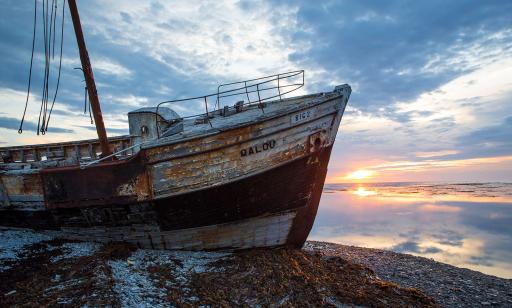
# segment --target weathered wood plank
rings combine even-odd
[[[93,138],[92,140],[75,141],[56,143],[20,146],[4,147],[0,147],[0,155],[3,163],[13,162],[40,161],[44,155],[46,159],[61,158],[69,158],[76,155],[78,147],[82,156],[88,156],[83,154],[88,150],[87,146],[91,145],[93,153],[100,152],[99,141]],[[110,137],[109,141],[111,149],[126,147],[131,144],[131,140],[130,136]],[[7,156],[10,160],[6,161]]]
[[[122,241],[133,243],[142,248],[157,249],[211,250],[229,247],[231,249],[245,249],[253,247],[260,247],[280,245],[285,245],[296,211],[288,211],[224,224],[218,224],[202,227],[171,231],[161,231],[158,226],[143,226],[142,233],[132,232],[132,227],[86,228],[64,228],[59,235],[69,239],[89,240],[99,242]]]
[[[0,206],[2,206],[6,207],[10,206],[10,200],[5,187],[4,186],[1,175],[0,177]]]
[[[237,144],[220,150],[172,160],[155,164],[151,169],[151,175],[153,183],[153,195],[158,198],[182,192],[221,184],[232,181],[244,176],[248,176],[252,173],[270,169],[280,164],[303,156],[308,154],[309,136],[319,131],[328,129],[333,121],[333,115],[327,115],[307,124],[301,125],[260,138],[256,138],[248,142]],[[261,152],[241,157],[241,151],[252,148]],[[275,145],[271,148],[267,145],[267,150],[263,150],[263,145],[273,141]],[[328,141],[322,146],[330,146]],[[236,137],[236,132],[231,134]],[[323,138],[328,139],[328,134]]]
[[[37,148],[55,163],[54,167],[68,166],[64,168],[48,168],[49,164],[38,163],[41,170],[22,170],[38,165],[33,163],[14,163],[16,169],[1,173],[1,179],[5,180],[10,202],[16,201],[19,211],[3,207],[0,222],[12,223],[19,213],[29,213],[34,221],[43,214],[49,214],[47,221],[50,228],[62,228],[72,237],[102,241],[125,240],[150,248],[208,249],[231,248],[237,249],[281,245],[289,242],[300,246],[312,226],[334,139],[344,106],[339,96],[330,93],[314,95],[308,102],[298,100],[289,105],[268,104],[263,113],[261,109],[249,109],[224,117],[216,114],[211,120],[213,128],[206,124],[183,123],[187,131],[155,141],[152,145],[144,145],[138,154],[130,159],[105,162],[82,169],[66,159],[94,159],[99,151],[98,141],[53,145]],[[129,145],[130,137],[111,145],[115,151]],[[29,206],[46,202],[47,211],[35,211]],[[28,152],[23,147],[17,151],[26,161]],[[290,229],[294,233],[290,241]]]
[[[176,143],[172,142],[170,145],[161,144],[153,148],[153,145],[145,151],[149,163],[155,163],[159,161],[164,161],[182,156],[194,154],[200,152],[209,151],[233,144],[251,140],[257,137],[267,135],[281,129],[286,129],[292,126],[291,122],[290,113],[261,122],[255,120],[252,124],[235,129],[227,130],[228,134],[217,134],[209,136],[205,136],[199,139],[186,140]],[[328,114],[337,113],[337,105],[341,103],[337,100],[333,100],[324,103],[312,106],[311,108],[315,109],[315,119]],[[293,124],[296,125],[304,124],[303,122]],[[228,133],[233,131],[233,135]]]

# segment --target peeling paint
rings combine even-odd
[[[1,159],[0,164],[0,224],[29,226],[35,222],[36,227],[62,230],[69,238],[103,241],[129,241],[148,248],[217,249],[228,247],[240,249],[258,246],[302,245],[314,221],[332,147],[347,100],[336,91],[266,103],[264,111],[255,106],[227,116],[216,114],[206,123],[189,120],[182,120],[183,130],[172,135],[142,144],[136,153],[127,152],[112,161],[103,161],[81,169],[78,161],[95,159],[99,144],[94,140],[22,147],[0,148]],[[111,147],[128,148],[140,135],[111,139]],[[134,132],[152,123],[151,119],[140,118],[132,130]],[[47,160],[40,160],[43,154],[47,155]],[[149,127],[147,132],[156,133]]]

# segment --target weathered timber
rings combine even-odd
[[[2,167],[2,163],[16,163],[37,162],[43,160],[51,160],[58,157],[65,159],[72,158],[78,158],[86,160],[96,158],[96,153],[101,153],[100,143],[98,139],[87,140],[33,145],[5,147],[0,147],[0,171]],[[110,150],[116,152],[127,147],[131,146],[131,137],[127,135],[126,136],[112,137],[108,138]],[[133,153],[128,152],[121,154],[125,155],[129,155]],[[29,155],[24,155],[21,153],[32,153]]]
[[[31,227],[58,231],[63,237],[101,241],[128,241],[143,247],[163,249],[240,249],[281,245],[302,246],[314,222],[332,148],[350,92],[348,85],[331,92],[304,96],[265,103],[264,113],[259,105],[244,105],[233,113],[210,112],[208,121],[204,122],[162,115],[165,110],[143,109],[132,113],[130,125],[130,137],[120,137],[115,141],[117,150],[130,149],[137,152],[118,154],[117,160],[78,165],[77,161],[94,160],[97,152],[91,141],[19,148],[6,148],[2,153],[16,153],[17,159],[23,153],[43,153],[38,149],[44,149],[63,159],[54,158],[55,163],[19,162],[3,164],[4,171],[0,175],[9,204],[0,207],[0,225]],[[151,114],[162,117],[158,121],[152,122]],[[19,196],[27,196],[25,200],[19,200]]]
[[[127,241],[146,248],[201,249],[217,249],[221,247],[229,247],[233,249],[241,249],[257,246],[289,245],[300,246],[305,240],[314,221],[314,216],[310,217],[311,213],[316,213],[318,205],[317,199],[321,193],[330,153],[330,147],[300,159],[294,160],[274,169],[230,183],[146,203],[133,203],[128,205],[106,206],[99,206],[84,208],[62,208],[51,211],[51,219],[47,219],[48,226],[37,225],[46,229],[61,229],[67,238],[103,241]],[[20,211],[6,211],[1,215],[0,225],[7,225],[15,219]]]

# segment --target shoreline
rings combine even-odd
[[[319,251],[326,256],[336,255],[350,262],[366,266],[373,270],[381,279],[399,284],[404,287],[408,287],[417,289],[432,297],[440,306],[512,306],[512,279],[502,278],[432,260],[427,258],[378,249],[344,245],[333,243],[314,241],[307,241],[303,250]]]
[[[48,234],[26,230],[0,229],[0,302],[8,306],[22,303],[29,304],[107,304],[113,306],[151,305],[155,306],[173,303],[191,305],[208,303],[270,305],[286,305],[308,304],[346,307],[346,305],[367,306],[418,306],[429,307],[438,305],[450,307],[475,306],[512,306],[512,280],[501,278],[411,255],[382,250],[315,241],[307,241],[301,250],[277,248],[273,249],[257,249],[240,252],[192,252],[138,249],[124,243],[108,244],[61,240]]]

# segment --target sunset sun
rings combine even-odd
[[[375,172],[370,170],[368,170],[360,169],[348,174],[345,178],[351,180],[364,180],[372,178],[375,174]]]

